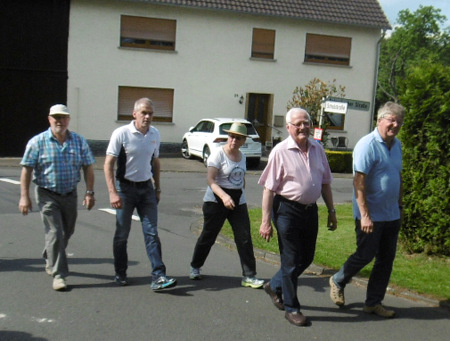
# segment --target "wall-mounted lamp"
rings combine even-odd
[[[239,103],[242,104],[243,104],[244,100],[244,98],[241,94],[241,97],[239,99]]]

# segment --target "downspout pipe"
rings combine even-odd
[[[369,132],[370,132],[374,129],[373,124],[373,119],[375,116],[375,108],[376,98],[377,88],[378,72],[380,61],[379,62],[380,57],[381,43],[383,40],[386,34],[386,29],[382,28],[382,34],[380,38],[377,43],[376,56],[376,60],[374,74],[374,86],[372,102],[372,114],[370,119],[369,128]]]

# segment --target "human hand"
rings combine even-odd
[[[19,203],[19,209],[22,214],[23,215],[27,215],[29,211],[30,213],[32,210],[32,204],[30,198],[27,196],[21,196]]]
[[[86,194],[82,204],[89,210],[91,210],[95,204],[95,200],[94,195],[88,194]]]
[[[370,217],[362,217],[361,220],[361,230],[365,233],[369,234],[373,232],[374,228],[374,225]]]
[[[335,231],[337,228],[337,221],[336,212],[329,212],[328,217],[327,226],[329,231]]]
[[[228,209],[233,210],[235,208],[235,204],[231,197],[232,196],[227,195],[222,199],[224,206]]]
[[[273,229],[271,224],[262,223],[260,227],[259,233],[262,238],[269,242],[271,237],[273,236]]]
[[[117,192],[113,193],[110,193],[110,203],[111,207],[117,209],[121,209],[122,207],[122,201],[120,197]]]

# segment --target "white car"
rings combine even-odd
[[[228,135],[224,130],[229,130],[233,122],[240,122],[245,124],[247,128],[247,135],[249,135],[244,144],[240,149],[242,153],[246,155],[248,167],[256,167],[259,165],[262,153],[262,147],[260,138],[256,130],[250,122],[244,119],[234,118],[214,118],[210,119],[203,119],[194,126],[190,128],[188,132],[183,135],[181,149],[182,157],[188,159],[194,156],[201,158],[206,166],[208,158],[212,151],[226,144]]]

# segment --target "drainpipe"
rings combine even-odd
[[[374,129],[373,124],[373,118],[375,115],[375,105],[377,89],[377,84],[378,74],[379,62],[381,46],[381,43],[384,38],[386,33],[386,29],[382,28],[382,35],[378,41],[377,44],[376,55],[376,59],[374,77],[374,86],[372,102],[372,115],[370,119],[369,129],[369,133]]]

